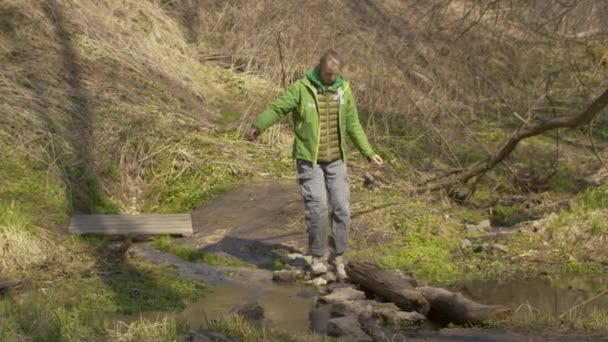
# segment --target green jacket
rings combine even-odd
[[[260,133],[281,120],[287,113],[292,112],[295,134],[293,149],[293,158],[316,163],[317,159],[320,136],[317,93],[324,90],[319,80],[316,67],[308,72],[306,77],[293,83],[283,94],[272,102],[255,120],[253,127]],[[340,76],[331,87],[335,89],[340,99],[338,119],[342,155],[342,159],[346,161],[346,144],[345,135],[348,135],[355,145],[368,160],[375,154],[369,143],[365,133],[360,123],[355,101],[349,85],[349,81]]]

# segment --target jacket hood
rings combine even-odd
[[[327,89],[334,91],[340,87],[344,84],[345,78],[341,75],[338,76],[333,84],[329,86],[325,86],[322,82],[319,74],[318,65],[309,70],[306,74],[306,78],[315,86],[320,90]]]

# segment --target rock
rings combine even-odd
[[[317,305],[310,310],[309,315],[310,325],[310,329],[313,333],[321,335],[327,335],[327,329],[328,321],[332,318],[330,305]]]
[[[293,266],[298,267],[304,268],[311,265],[312,261],[312,256],[308,255],[304,255],[299,253],[293,253],[289,254],[284,257],[284,261],[288,264]]]
[[[374,311],[388,309],[396,311],[400,311],[399,307],[396,304],[389,302],[384,303],[382,302],[373,301],[371,304],[372,306],[372,311]]]
[[[351,288],[355,289],[356,287],[357,286],[351,283],[341,282],[336,282],[329,284],[327,287],[328,293],[330,293],[334,290],[338,288]]]
[[[346,316],[363,314],[364,313],[371,314],[375,301],[368,300],[360,301],[333,300],[332,300],[327,304],[331,304],[331,315],[334,317],[344,317]]]
[[[501,251],[499,252],[507,253],[509,251],[508,247],[500,244],[495,244],[493,245],[492,246],[492,250]]]
[[[472,242],[470,240],[466,239],[461,239],[460,241],[460,245],[461,249],[466,249],[472,245]]]
[[[362,314],[358,316],[358,320],[361,328],[367,335],[371,337],[374,342],[389,341],[388,334],[386,333],[384,328],[377,323],[375,319],[374,319],[368,314]]]
[[[306,282],[306,284],[309,284],[315,286],[322,286],[327,285],[327,281],[322,277],[319,277],[315,278]]]
[[[491,223],[489,219],[485,219],[477,224],[465,224],[465,227],[468,233],[475,233],[488,231],[491,227]]]
[[[453,200],[458,203],[462,203],[468,199],[471,194],[471,190],[465,187],[461,186],[459,187],[455,187],[449,190],[448,193],[448,197],[449,197]]]
[[[300,270],[281,270],[279,271],[274,271],[273,274],[273,281],[278,282],[295,282],[299,280],[305,279],[305,275],[304,271]]]
[[[251,302],[239,306],[234,308],[229,311],[230,314],[240,315],[248,320],[256,322],[262,321],[264,318],[264,309],[256,302]]]
[[[328,303],[331,307],[331,313],[333,317],[342,317],[352,315],[367,314],[371,315],[374,311],[386,309],[397,311],[401,310],[393,303],[383,303],[372,300],[344,301],[346,300],[332,300]]]
[[[373,339],[363,331],[356,316],[348,316],[346,317],[334,318],[329,320],[327,330],[328,335],[334,337],[342,337],[345,341],[360,342],[373,342]]]
[[[367,314],[361,314],[358,318],[360,325],[362,330],[371,337],[374,342],[384,342],[388,341],[395,342],[405,342],[406,340],[405,336],[388,328],[382,326],[378,324],[376,320],[371,316]]]
[[[333,272],[327,272],[326,274],[322,276],[328,283],[333,283],[337,281],[338,279],[335,273]]]
[[[484,243],[481,245],[476,246],[473,250],[473,252],[478,253],[485,252],[483,251],[488,251],[490,247],[489,244],[485,243]]]
[[[181,342],[235,342],[238,340],[233,337],[219,332],[208,330],[200,330],[196,331],[192,331],[186,334],[181,334],[176,337],[176,341]]]
[[[329,302],[338,300],[351,301],[362,300],[366,298],[365,293],[362,291],[347,287],[342,288],[337,288],[332,291],[331,294],[321,297],[322,302]]]
[[[487,230],[491,228],[491,222],[489,219],[485,219],[478,223],[477,228],[481,230]]]
[[[405,329],[415,327],[420,325],[426,321],[426,317],[418,312],[408,312],[391,309],[381,309],[373,311],[372,317],[376,318],[380,323],[382,325],[398,329]]]

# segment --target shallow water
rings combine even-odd
[[[515,309],[521,306],[529,306],[542,312],[559,316],[564,312],[592,298],[597,296],[608,288],[608,275],[589,277],[563,275],[559,276],[546,276],[529,279],[502,281],[472,281],[461,284],[454,288],[470,298],[485,304],[498,304],[507,305]],[[604,294],[577,308],[584,312],[591,310],[601,310],[608,311],[608,294]]]
[[[210,287],[208,293],[202,298],[192,303],[188,303],[184,311],[176,315],[177,319],[187,322],[192,328],[204,327],[207,319],[220,319],[232,308],[251,302],[256,302],[264,309],[265,327],[274,328],[293,333],[303,334],[310,333],[311,321],[311,311],[314,312],[313,299],[317,294],[313,288],[297,285],[278,284],[269,281],[262,283],[254,283],[249,286],[238,284],[226,284]]]
[[[187,305],[184,311],[176,315],[177,319],[187,322],[193,328],[204,327],[207,319],[218,319],[225,315],[230,309],[249,302],[257,302],[264,308],[265,325],[270,328],[276,328],[290,333],[307,334],[313,331],[323,334],[326,330],[329,313],[326,307],[315,308],[313,300],[317,293],[315,289],[307,286],[275,283],[271,281],[255,281],[248,285],[238,284],[224,284],[211,287],[205,297]],[[451,288],[461,292],[467,297],[482,303],[507,305],[515,309],[523,305],[527,305],[542,312],[557,316],[579,304],[596,296],[608,287],[608,276],[590,278],[566,276],[558,277],[542,277],[522,280],[498,281],[470,281]],[[579,307],[584,312],[588,310],[608,310],[608,294],[604,294]],[[441,326],[425,325],[422,330],[435,330]]]

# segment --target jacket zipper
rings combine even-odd
[[[321,139],[320,132],[320,120],[319,103],[316,88],[312,87],[308,89],[312,90],[314,97],[317,111],[319,127],[317,128],[318,132],[317,137],[317,144],[315,154],[313,160],[313,165],[318,163],[317,162],[320,144],[320,137]]]

